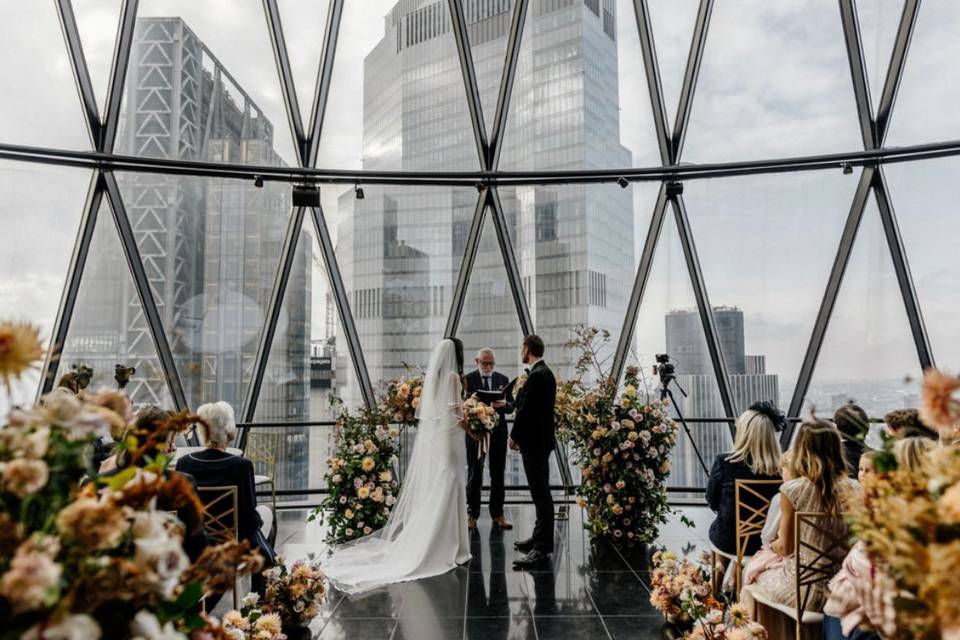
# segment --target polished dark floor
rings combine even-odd
[[[645,553],[625,554],[604,543],[591,545],[582,525],[581,509],[572,506],[567,521],[558,520],[556,528],[556,551],[550,566],[535,572],[513,571],[514,541],[527,537],[532,529],[533,507],[512,506],[507,514],[517,527],[509,532],[493,529],[485,514],[471,537],[473,559],[467,566],[431,579],[399,584],[354,600],[332,591],[320,617],[311,626],[314,638],[326,640],[357,639],[461,640],[466,639],[616,639],[659,638],[662,618],[649,604]],[[288,561],[325,552],[322,529],[315,524],[304,524],[305,512],[281,512],[278,547]],[[706,547],[706,531],[712,515],[704,508],[684,507],[681,512],[698,524],[694,529],[680,524],[679,513],[662,529],[659,544],[675,550],[696,553]]]

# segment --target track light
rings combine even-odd
[[[263,177],[259,175],[255,175],[254,178],[254,186],[257,188],[261,188],[264,186],[264,182]]]
[[[841,163],[842,173],[845,175],[849,175],[853,173],[853,169],[852,165],[848,162]]]
[[[365,196],[364,192],[362,188],[359,184],[356,184],[354,188],[355,192],[355,196],[357,200],[362,200]]]
[[[617,183],[620,187],[625,189],[626,188],[630,185],[629,181],[624,177],[623,178],[622,176],[618,178]]]
[[[292,189],[292,202],[294,207],[320,207],[320,194],[318,188],[313,185],[305,184],[307,185],[294,185]]]

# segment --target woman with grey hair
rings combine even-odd
[[[274,517],[267,507],[257,507],[256,500],[253,463],[246,458],[228,453],[226,449],[236,436],[237,430],[233,409],[228,403],[221,401],[200,406],[196,413],[202,420],[199,431],[201,439],[205,446],[204,450],[186,455],[177,462],[177,470],[194,476],[198,487],[237,486],[237,519],[239,540],[246,540],[261,551],[270,567],[274,562],[275,553],[263,531],[265,518],[271,523]]]

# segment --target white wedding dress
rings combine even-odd
[[[322,562],[322,569],[333,586],[352,596],[395,583],[436,576],[470,560],[465,485],[466,455],[463,432],[457,424],[462,405],[461,385],[453,341],[445,339],[434,349],[424,380],[417,431],[407,473],[403,478],[398,499],[383,529],[335,548],[329,558]]]

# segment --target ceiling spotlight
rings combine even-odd
[[[619,177],[617,181],[617,183],[620,187],[625,189],[626,188],[630,185],[629,181],[624,177]]]
[[[365,195],[363,190],[359,183],[354,186],[356,200],[357,199],[360,200],[364,199]]]
[[[259,175],[255,175],[254,178],[254,186],[257,188],[261,188],[264,186],[264,182],[263,177]]]
[[[307,185],[293,185],[292,190],[292,203],[294,207],[320,207],[320,194],[318,188],[314,185],[305,184]]]
[[[853,169],[852,165],[848,162],[842,162],[841,165],[842,171],[844,175],[849,175],[853,173]]]

